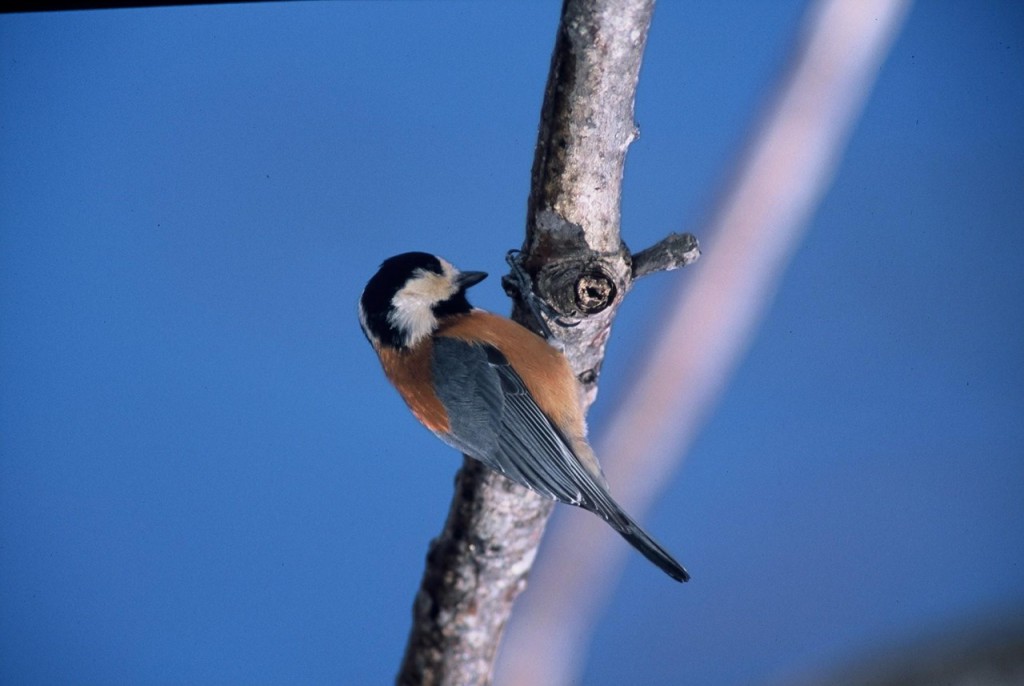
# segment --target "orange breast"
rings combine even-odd
[[[384,371],[419,421],[432,431],[446,433],[450,431],[450,424],[447,413],[433,389],[431,366],[432,345],[429,338],[412,350],[398,351],[391,349],[381,349],[379,354]]]

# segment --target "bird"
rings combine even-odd
[[[357,307],[361,328],[379,358],[383,371],[415,416],[427,428],[447,444],[540,495],[596,513],[650,561],[678,582],[690,580],[686,569],[615,502],[587,436],[579,383],[564,355],[542,337],[510,319],[470,306],[465,291],[487,278],[485,272],[459,270],[447,260],[427,252],[407,252],[385,259],[364,288]]]

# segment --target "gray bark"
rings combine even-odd
[[[620,238],[620,193],[626,150],[637,135],[632,106],[654,0],[567,0],[563,8],[546,89],[533,169],[525,238],[519,260],[532,279],[533,291],[550,306],[554,316],[546,323],[581,381],[585,406],[592,402],[613,316],[635,278],[657,269],[672,268],[694,261],[699,253],[692,235],[667,239],[634,259]],[[523,589],[553,504],[467,458],[456,479],[454,498],[442,533],[430,544],[426,568],[413,608],[413,626],[397,682],[402,685],[445,684],[464,686],[490,683],[498,644],[515,600]],[[509,279],[505,286],[516,299],[512,318],[536,330],[536,323]]]

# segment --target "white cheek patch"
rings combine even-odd
[[[393,306],[388,315],[388,321],[395,329],[403,333],[406,338],[405,344],[410,347],[433,332],[437,325],[437,321],[430,306],[417,297],[404,295],[400,292],[393,300]]]
[[[456,292],[453,279],[447,276],[448,269],[444,276],[429,272],[422,272],[408,282],[395,296],[392,301],[392,307],[388,315],[388,321],[397,330],[403,333],[406,338],[405,345],[412,346],[433,332],[437,326],[437,320],[433,312],[433,307],[451,297]]]

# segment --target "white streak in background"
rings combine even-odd
[[[830,184],[839,159],[881,65],[909,7],[909,0],[823,0],[810,7],[799,41],[774,96],[707,226],[694,233],[710,237],[702,260],[685,276],[675,309],[660,314],[657,327],[659,339],[596,448],[616,498],[639,521],[675,471],[749,345],[811,215]],[[598,618],[632,549],[595,517],[562,517],[549,533],[502,648],[495,683],[507,686],[578,684],[593,623]],[[699,592],[664,580],[666,593]],[[687,551],[668,546],[685,565]]]

